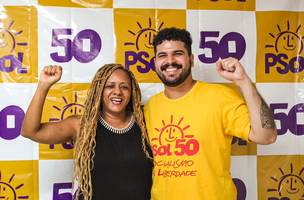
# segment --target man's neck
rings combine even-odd
[[[184,82],[177,86],[173,87],[165,86],[164,94],[170,99],[175,99],[179,98],[183,96],[188,92],[189,92],[196,82],[196,80],[193,80],[192,77],[193,76],[189,76]]]

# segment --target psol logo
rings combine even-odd
[[[158,136],[151,139],[153,155],[157,156],[161,156],[165,155],[169,156],[173,155],[180,156],[186,155],[191,156],[195,155],[199,150],[199,142],[195,139],[193,135],[186,134],[186,130],[191,126],[187,125],[182,126],[182,123],[185,117],[181,117],[178,122],[174,122],[173,115],[171,115],[169,123],[162,120],[162,127],[154,129],[159,132]]]
[[[265,53],[265,73],[267,74],[271,73],[272,70],[276,70],[279,74],[285,74],[289,72],[296,73],[302,72],[304,69],[304,58],[301,56],[303,52],[303,44],[301,32],[301,24],[296,27],[291,27],[289,21],[287,21],[286,27],[282,28],[278,23],[277,26],[277,31],[269,33],[269,35],[273,40],[273,44],[266,44],[265,47],[267,49],[271,49],[271,51],[275,51],[275,53]]]
[[[72,115],[82,115],[84,106],[78,102],[78,97],[76,91],[74,94],[74,99],[70,104],[68,101],[66,97],[62,96],[62,99],[64,103],[62,107],[60,107],[55,105],[51,106],[56,110],[60,112],[60,117],[58,118],[52,118],[54,117],[49,118],[49,121],[52,122],[56,121],[60,121]],[[70,143],[64,143],[62,145],[64,149],[72,149],[73,147],[74,146]],[[54,149],[54,144],[50,144],[50,149]]]
[[[125,65],[128,70],[131,66],[136,66],[138,72],[143,73],[147,73],[151,70],[155,71],[154,58],[155,57],[150,55],[150,54],[153,49],[153,40],[157,32],[161,29],[164,24],[164,22],[160,23],[160,24],[157,29],[152,28],[152,21],[150,17],[148,21],[148,26],[144,27],[141,23],[137,21],[138,30],[128,30],[128,33],[132,35],[134,37],[134,41],[129,41],[124,43],[125,46],[130,46],[136,49],[136,51],[126,51],[125,54]]]
[[[23,183],[19,184],[14,183],[15,174],[12,174],[8,180],[4,180],[2,177],[1,170],[0,173],[0,199],[9,200],[25,199],[29,199],[29,197],[28,195],[20,194],[22,192],[20,192],[24,186],[24,184]]]
[[[284,170],[281,168],[277,169],[279,170],[279,175],[277,176],[271,176],[270,178],[273,182],[275,186],[274,188],[270,188],[266,191],[270,194],[268,194],[268,200],[303,200],[304,198],[304,167],[298,172],[294,171],[293,165],[291,162],[289,170]]]
[[[16,52],[16,47],[21,46],[19,47],[24,47],[28,46],[28,43],[20,40],[19,39],[18,37],[22,35],[23,31],[24,30],[14,30],[13,28],[15,21],[13,20],[6,24],[0,19],[0,71],[8,73],[13,71],[16,69],[16,73],[23,74],[28,72],[28,71],[27,67],[22,66],[24,53],[22,52]]]

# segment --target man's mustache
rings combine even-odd
[[[182,65],[174,62],[175,63],[167,63],[163,65],[162,65],[160,69],[163,71],[167,69],[167,68],[171,66],[172,67],[176,67],[174,68],[178,69],[182,68]]]

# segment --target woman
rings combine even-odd
[[[76,199],[93,200],[118,200],[122,199],[137,200],[146,200],[150,199],[150,194],[152,170],[152,164],[151,153],[149,145],[140,103],[141,99],[140,89],[132,73],[119,64],[106,64],[97,71],[89,89],[87,98],[84,105],[84,112],[82,116],[72,116],[59,122],[41,123],[41,118],[43,106],[47,94],[51,86],[61,79],[62,69],[60,66],[47,66],[42,70],[39,82],[35,93],[25,116],[21,132],[22,135],[37,142],[51,144],[58,143],[62,143],[73,140],[75,144],[74,147],[74,176],[77,180],[79,189],[76,193]]]

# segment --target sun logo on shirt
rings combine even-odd
[[[185,135],[185,130],[186,130],[191,126],[189,125],[188,125],[181,127],[182,122],[184,119],[184,117],[181,117],[178,121],[177,123],[174,123],[173,115],[171,115],[169,123],[166,123],[163,119],[162,121],[162,125],[164,125],[160,128],[156,128],[154,129],[160,133],[158,138],[154,138],[151,140],[158,140],[160,145],[167,144],[165,143],[170,143],[174,142],[178,139],[191,138],[194,136],[192,135]]]
[[[199,150],[199,144],[198,140],[194,138],[194,135],[185,134],[185,131],[190,128],[190,125],[186,125],[182,126],[182,124],[184,117],[179,118],[178,123],[174,122],[174,118],[172,114],[170,117],[170,121],[166,123],[165,120],[162,120],[162,128],[155,128],[156,131],[159,132],[158,136],[151,139],[151,145],[154,156],[160,155],[161,156],[165,155],[169,156],[173,155],[180,156],[186,155],[191,156],[195,155]]]
[[[304,172],[304,167],[302,168],[298,174],[294,173],[293,166],[292,162],[290,165],[290,171],[288,172],[284,172],[280,167],[279,170],[282,176],[278,177],[273,176],[269,177],[278,184],[276,188],[270,188],[266,191],[271,193],[275,192],[281,197],[291,199],[295,199],[299,200],[304,199],[304,176],[303,178]]]

